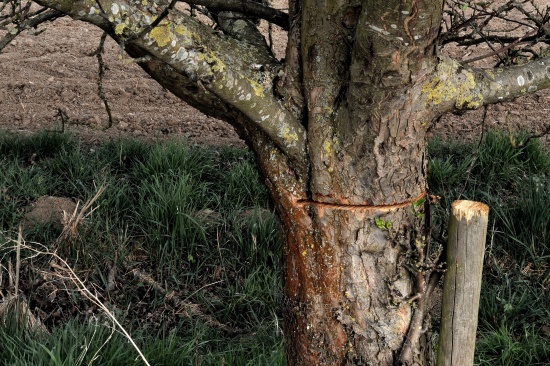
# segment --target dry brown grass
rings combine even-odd
[[[8,262],[8,281],[10,289],[0,304],[0,323],[5,325],[9,320],[16,320],[20,326],[24,326],[26,331],[38,333],[42,335],[50,333],[40,320],[30,310],[24,295],[19,293],[19,280],[21,264],[21,251],[24,250],[33,257],[50,257],[49,270],[39,270],[43,276],[59,279],[61,283],[71,283],[76,290],[99,309],[112,323],[114,327],[124,335],[137,352],[144,363],[150,365],[147,360],[128,332],[117,319],[113,313],[97,296],[75,272],[69,264],[54,251],[39,243],[27,243],[23,238],[21,225],[20,225],[17,239],[12,241],[14,245],[11,249],[16,251],[16,259],[15,272],[12,268],[11,261]],[[78,236],[78,230],[84,221],[97,207],[91,208],[105,190],[105,185],[100,185],[94,196],[90,199],[79,209],[79,202],[71,215],[65,214],[64,227],[62,232],[56,242],[58,243],[75,240]]]

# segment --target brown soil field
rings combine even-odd
[[[37,36],[21,35],[0,53],[0,130],[13,131],[25,133],[45,130],[68,131],[79,136],[92,143],[102,140],[129,136],[148,140],[186,138],[189,142],[212,145],[226,145],[245,146],[230,126],[224,122],[204,115],[178,99],[162,88],[124,55],[114,41],[107,40],[104,58],[107,69],[103,84],[105,94],[110,103],[114,121],[112,128],[105,129],[108,121],[104,106],[97,94],[98,65],[96,57],[91,55],[98,46],[101,32],[91,25],[65,18],[44,25],[45,31]],[[550,122],[550,91],[542,91],[535,94],[517,99],[513,102],[489,106],[485,124],[488,128],[523,129],[536,133],[542,131]],[[459,116],[452,115],[444,116],[432,130],[433,134],[445,137],[475,139],[481,132],[482,111],[472,111]],[[282,56],[286,35],[280,31],[275,31],[274,38],[278,56]],[[445,50],[458,58],[462,57],[460,49]],[[274,6],[285,9],[285,1],[276,0]],[[550,137],[544,136],[542,141],[550,147]],[[63,122],[58,110],[63,111],[68,117]]]

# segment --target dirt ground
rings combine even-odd
[[[62,18],[46,26],[46,31],[38,36],[21,35],[0,54],[0,130],[27,132],[42,130],[65,130],[81,136],[89,142],[128,136],[144,139],[165,139],[186,137],[190,142],[213,145],[226,145],[245,146],[231,127],[225,123],[198,112],[166,91],[127,58],[122,56],[118,46],[110,39],[106,45],[105,63],[108,68],[104,80],[104,89],[111,106],[115,124],[110,129],[104,130],[108,120],[103,104],[97,95],[97,59],[90,55],[98,46],[101,32],[88,24]],[[550,92],[544,91],[503,104],[488,107],[486,126],[508,129],[525,129],[535,133],[542,130],[550,121]],[[480,134],[482,111],[472,111],[460,116],[449,115],[444,117],[432,131],[436,135],[472,139]],[[275,37],[278,55],[282,56],[286,35],[282,32],[276,32]],[[63,123],[58,110],[65,112],[69,118]],[[276,0],[275,7],[285,8],[284,0]],[[550,147],[550,137],[543,138],[546,145]],[[453,51],[454,56],[461,56]]]

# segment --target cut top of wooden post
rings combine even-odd
[[[469,222],[472,217],[488,216],[489,211],[489,207],[485,204],[479,202],[464,200],[457,200],[452,203],[452,213],[459,220],[465,219],[467,223]]]

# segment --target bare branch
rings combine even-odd
[[[0,51],[6,47],[18,35],[22,32],[30,29],[35,28],[42,23],[49,21],[52,21],[65,15],[60,12],[55,10],[50,10],[48,11],[42,12],[34,16],[35,17],[28,18],[21,22],[14,28],[5,35],[0,41]]]
[[[98,65],[98,78],[97,82],[98,90],[98,96],[103,102],[107,113],[108,119],[108,126],[104,129],[108,129],[112,127],[113,121],[112,115],[109,103],[107,98],[104,93],[103,86],[103,79],[105,72],[106,67],[105,67],[102,55],[104,51],[104,46],[107,35],[105,31],[101,36],[99,46],[92,55],[97,57]]]
[[[479,91],[483,97],[483,105],[497,103],[514,99],[523,95],[534,93],[535,91],[550,88],[550,57],[544,57],[526,64],[517,66],[511,66],[494,70],[484,69],[475,71]]]
[[[252,20],[248,19],[241,13],[230,11],[221,11],[215,14],[215,18],[221,30],[226,34],[236,39],[261,47],[268,47],[265,39]]]
[[[205,6],[211,8],[215,8],[219,10],[233,11],[248,15],[255,16],[266,20],[271,23],[275,24],[288,31],[290,22],[288,14],[281,11],[262,4],[251,1],[233,0],[185,0],[186,3]]]
[[[127,48],[131,46],[141,57],[147,55],[169,66],[205,92],[213,94],[225,103],[238,110],[269,136],[288,158],[305,171],[306,163],[306,130],[291,112],[286,109],[274,95],[272,90],[275,77],[279,75],[280,66],[267,47],[259,47],[237,41],[231,37],[225,37],[174,8],[168,16],[154,28],[139,37],[134,37],[150,25],[157,10],[146,7],[136,8],[131,1],[125,0],[119,1],[109,8],[104,7],[105,14],[101,14],[93,2],[74,2],[67,0],[37,0],[41,5],[53,7],[73,17],[96,25],[108,31],[116,40]],[[156,6],[167,6],[170,1],[157,1]]]
[[[485,44],[491,49],[489,53],[467,60],[468,63],[495,56],[499,59],[497,66],[503,64],[507,65],[537,59],[539,46],[545,44],[550,44],[550,7],[541,10],[533,0],[525,0],[520,2],[513,0],[509,0],[504,3],[500,2],[480,2],[469,0],[446,0],[447,7],[445,11],[444,24],[447,31],[442,33],[439,42],[443,45],[451,43],[455,43],[461,46],[472,46]]]
[[[493,52],[476,57],[463,61],[464,64],[470,63],[490,57],[496,55],[498,55],[504,52],[525,41],[525,37],[526,38],[533,36],[533,35],[538,32],[535,30],[531,32],[530,32],[524,36],[518,38],[512,42],[508,45],[500,48],[501,49],[495,50],[493,48]],[[550,42],[550,37],[549,40]]]
[[[485,105],[512,100],[518,97],[543,89],[550,88],[550,57],[546,57],[518,66],[512,66],[495,69],[479,69],[467,68],[455,61],[447,57],[442,57],[435,74],[428,80],[420,86],[425,102],[430,104],[440,114],[447,112],[471,109],[476,109]]]

